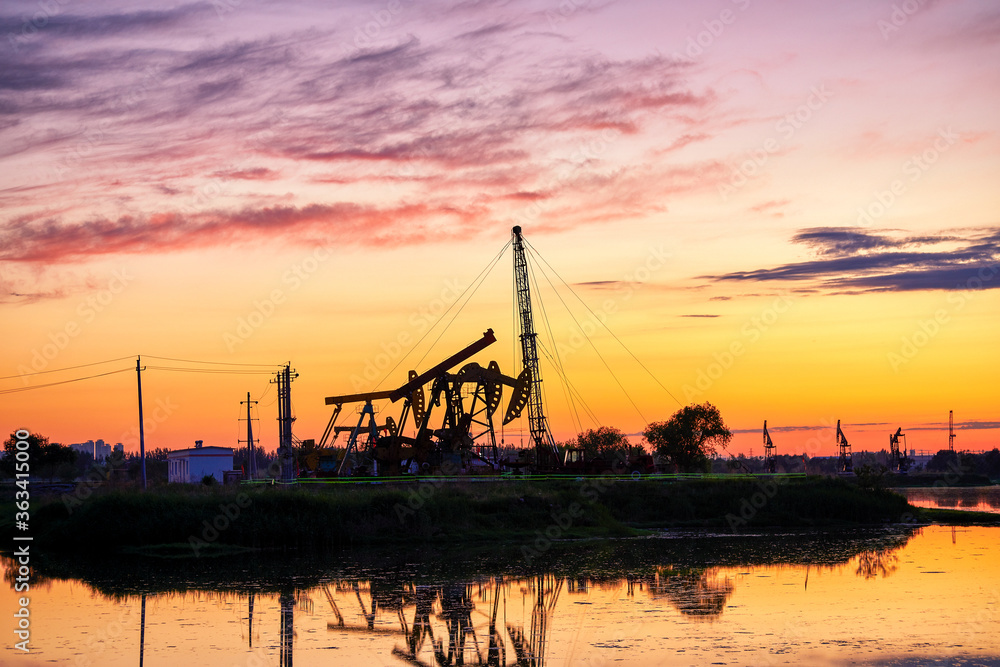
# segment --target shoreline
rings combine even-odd
[[[99,489],[85,500],[66,493],[38,503],[33,512],[33,542],[38,550],[101,554],[165,550],[178,557],[260,550],[320,552],[354,546],[512,541],[549,542],[568,539],[641,536],[667,530],[712,529],[733,532],[764,528],[823,528],[901,524],[1000,525],[1000,514],[915,508],[891,489],[864,489],[838,478],[765,478],[640,480],[605,477],[483,484],[467,480],[426,479],[406,485],[391,484],[299,486],[290,489],[255,486],[197,487],[164,486],[147,491]],[[14,522],[0,519],[0,533],[9,544]]]

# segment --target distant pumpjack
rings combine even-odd
[[[905,435],[901,431],[900,426],[895,433],[890,435],[890,458],[894,470],[899,471],[903,469],[902,461],[905,456]],[[900,439],[903,439],[903,445],[902,452],[900,446]]]
[[[838,472],[845,473],[853,473],[853,464],[851,447],[846,437],[841,429],[840,420],[837,421],[837,427],[836,438],[839,450]]]
[[[540,466],[550,466],[559,464],[558,450],[547,424],[543,409],[543,400],[537,348],[537,335],[534,330],[527,262],[523,245],[520,226],[512,227],[513,240],[515,289],[517,296],[517,304],[523,367],[530,373],[531,387],[528,404],[529,412],[529,431],[536,450],[536,464]]]
[[[767,422],[765,419],[763,429],[763,441],[765,453],[764,458],[764,463],[765,471],[772,474],[776,472],[776,448],[769,434],[767,427]]]

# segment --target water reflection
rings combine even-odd
[[[283,590],[279,599],[280,607],[280,652],[279,663],[280,667],[292,667],[293,663],[294,612],[295,604],[295,599],[294,592],[289,589]]]
[[[654,598],[664,597],[681,613],[699,620],[713,620],[722,614],[728,600],[735,588],[733,580],[728,576],[720,577],[716,569],[680,568],[669,566],[658,569],[653,579],[648,582],[650,595]]]
[[[139,666],[143,667],[144,655],[145,633],[146,607],[146,594],[142,594],[141,599],[141,624],[140,637],[139,660]]]
[[[647,574],[610,579],[566,578],[545,574],[523,579],[496,578],[470,583],[451,583],[435,586],[410,584],[389,588],[381,582],[341,582],[323,587],[334,618],[326,625],[331,632],[366,632],[375,635],[396,635],[401,637],[392,650],[392,655],[409,664],[446,666],[469,665],[544,667],[549,627],[564,587],[572,593],[584,593],[596,586],[605,589],[625,588],[627,597],[643,591],[652,600],[664,599],[681,613],[698,620],[710,620],[720,616],[736,586],[730,577],[720,577],[715,569],[662,566]],[[530,606],[530,616],[521,622],[505,622],[498,616],[501,610],[518,603]],[[345,619],[344,601],[354,596],[364,622],[353,626]]]
[[[297,642],[297,612],[325,620],[329,648],[351,645],[358,636],[369,636],[400,664],[448,666],[544,667],[552,635],[567,604],[589,604],[591,591],[601,591],[630,605],[653,609],[671,609],[688,621],[715,623],[722,618],[741,584],[740,570],[757,566],[792,565],[807,578],[812,573],[852,568],[860,580],[891,577],[899,567],[898,553],[919,530],[899,530],[867,533],[735,536],[729,535],[673,535],[669,538],[564,544],[550,551],[546,564],[530,566],[521,560],[517,549],[490,549],[464,554],[445,549],[414,553],[356,552],[328,558],[268,559],[238,557],[175,562],[139,558],[122,561],[39,558],[37,580],[76,579],[109,600],[138,602],[142,608],[137,650],[140,666],[146,657],[146,596],[154,601],[197,592],[198,601],[221,599],[244,611],[248,640],[242,645],[253,650],[255,621],[262,598],[265,605],[277,602],[279,625],[258,625],[258,643],[277,651],[280,667],[292,667]],[[157,626],[151,640],[159,645],[173,621],[155,612]],[[622,659],[629,661],[631,648],[622,645]],[[8,560],[4,578],[14,576]]]
[[[940,487],[918,488],[901,488],[895,490],[904,495],[911,504],[918,507],[954,509],[995,513],[1000,513],[1000,486],[988,487]]]
[[[865,550],[859,554],[856,574],[865,579],[872,579],[880,577],[885,578],[889,577],[897,570],[899,558],[894,549],[889,550],[879,549]]]

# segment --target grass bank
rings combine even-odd
[[[349,485],[285,489],[273,487],[171,487],[147,491],[100,490],[81,502],[54,497],[33,506],[30,532],[38,548],[103,553],[126,550],[160,550],[167,554],[229,552],[232,548],[322,550],[370,544],[460,542],[532,539],[544,534],[553,539],[627,536],[645,530],[705,527],[728,530],[767,527],[805,527],[878,524],[911,520],[920,513],[896,493],[861,489],[838,479],[802,478],[779,482],[749,479],[658,481],[603,478],[576,480],[481,482],[458,480],[390,485]],[[0,535],[6,544],[13,533],[14,507],[9,505],[0,510]]]

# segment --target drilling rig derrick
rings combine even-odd
[[[949,432],[948,445],[949,451],[955,451],[954,446],[956,435],[954,431],[954,414],[951,409],[949,412]]]
[[[522,354],[523,372],[528,372],[530,379],[530,392],[528,398],[529,420],[529,432],[536,451],[536,467],[553,467],[559,465],[558,449],[552,436],[545,417],[537,345],[537,335],[534,329],[530,290],[529,274],[520,226],[514,226],[512,230],[513,240],[515,290],[517,298],[517,310]]]

